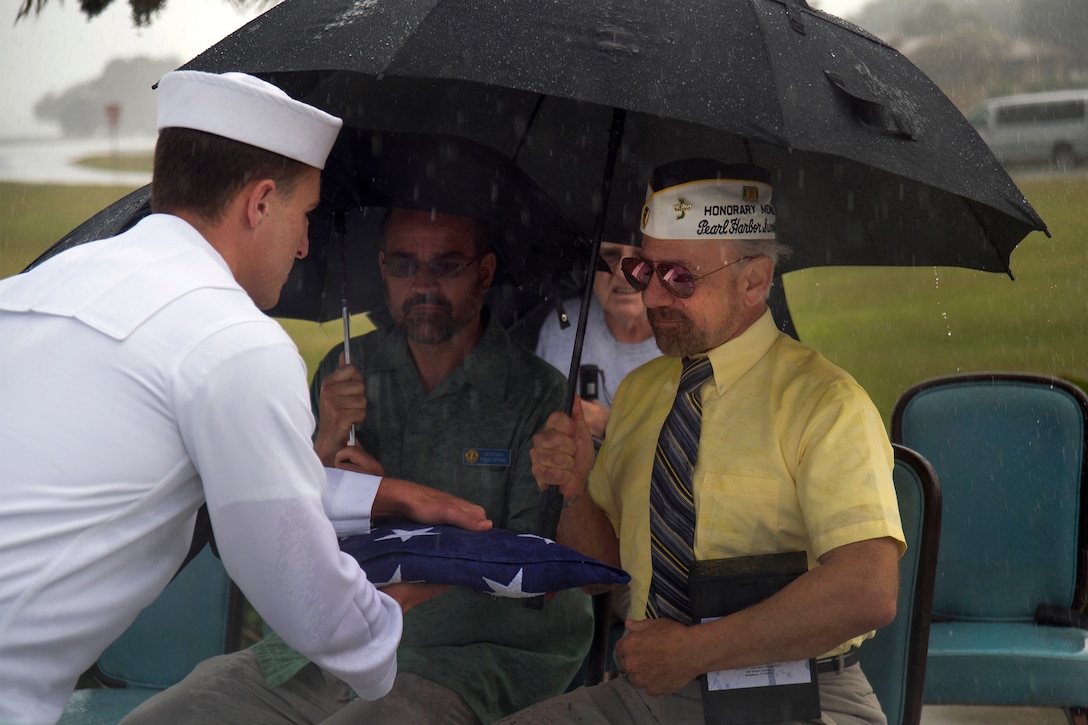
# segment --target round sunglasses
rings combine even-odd
[[[745,256],[726,263],[721,267],[697,276],[681,265],[669,262],[654,263],[648,260],[632,257],[627,257],[621,260],[620,265],[626,279],[636,291],[642,291],[648,286],[655,272],[666,291],[676,297],[685,299],[691,297],[695,290],[695,282],[739,262],[751,259],[754,256]]]

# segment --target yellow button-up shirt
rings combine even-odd
[[[698,456],[693,473],[696,524],[694,551],[698,560],[805,550],[812,569],[820,556],[842,545],[889,536],[905,546],[892,479],[893,453],[879,413],[864,390],[847,374],[817,353],[777,330],[769,310],[742,335],[709,352],[714,376],[702,386],[703,418]],[[609,518],[619,539],[621,564],[632,575],[630,617],[643,617],[651,578],[649,491],[656,442],[677,390],[681,368],[679,358],[662,357],[641,366],[625,378],[615,396],[603,446],[590,476],[589,493]],[[866,634],[826,654],[835,654],[866,639]]]

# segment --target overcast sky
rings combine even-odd
[[[175,57],[185,62],[250,20],[257,12],[239,13],[226,0],[168,0],[165,11],[155,18],[149,28],[133,29],[127,0],[115,0],[107,11],[89,22],[79,9],[76,0],[51,0],[42,13],[14,22],[20,0],[0,0],[0,138],[59,135],[59,128],[51,124],[43,125],[34,118],[32,107],[45,93],[56,93],[98,77],[110,59],[143,56],[155,58]],[[868,0],[820,0],[811,3],[833,14],[849,14],[865,4]]]
[[[16,0],[0,0],[0,137],[60,133],[50,125],[42,126],[34,119],[32,107],[45,93],[64,91],[72,86],[97,78],[111,59],[144,56],[155,58],[177,57],[183,63],[251,19],[256,13],[240,14],[226,0],[167,0],[166,9],[145,29],[134,29],[127,0],[115,0],[103,14],[88,21],[75,0],[52,0],[39,16],[32,15],[15,23],[14,19],[20,3]]]

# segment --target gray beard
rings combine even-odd
[[[659,310],[648,308],[647,313],[649,321],[654,332],[655,341],[660,351],[666,356],[675,357],[693,356],[706,350],[705,341],[702,336],[685,316],[667,312],[668,320],[683,320],[685,324],[684,329],[677,329],[673,326],[659,329],[658,324],[663,316]]]

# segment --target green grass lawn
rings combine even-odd
[[[1015,281],[1003,275],[948,268],[823,268],[789,273],[785,278],[787,295],[801,338],[851,373],[867,388],[887,421],[896,398],[908,385],[928,377],[960,371],[1019,370],[1055,374],[1078,381],[1088,380],[1088,174],[1049,177],[1023,177],[1018,184],[1051,229],[1051,240],[1039,233],[1032,234],[1015,249],[1011,263]],[[132,189],[125,187],[74,187],[0,183],[0,277],[17,273],[65,233]],[[339,321],[323,324],[283,321],[311,370],[323,354],[341,338]],[[368,329],[364,316],[353,319],[353,332]]]
[[[56,241],[95,213],[132,191],[132,186],[75,186],[24,184],[0,182],[0,278],[19,272]]]
[[[77,165],[94,169],[123,172],[144,172],[150,174],[153,167],[153,154],[145,152],[124,152],[120,153],[98,156],[91,156],[83,158],[77,161]]]
[[[833,268],[805,270],[785,275],[785,287],[799,336],[856,377],[870,393],[887,422],[896,398],[908,386],[927,377],[958,372],[989,370],[1015,370],[1054,374],[1082,383],[1088,379],[1088,175],[1019,179],[1019,186],[1048,225],[1052,239],[1039,232],[1029,235],[1013,252],[1011,266],[1015,281],[1004,275],[951,268]]]

